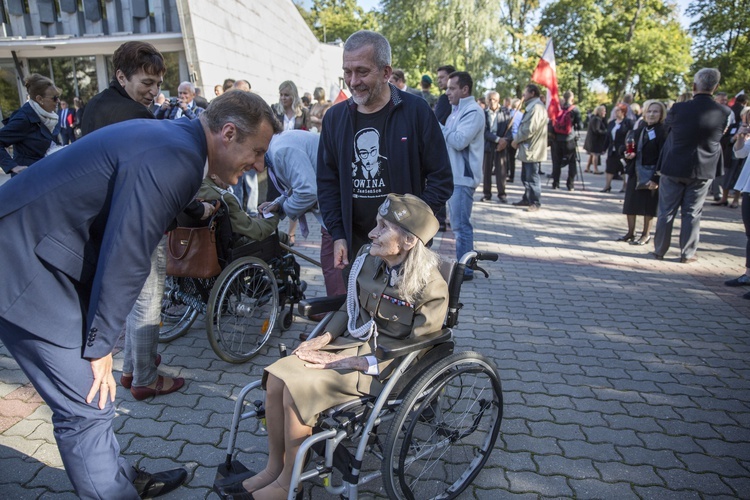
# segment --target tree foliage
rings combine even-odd
[[[572,79],[571,71],[579,72],[586,82],[598,80],[608,87],[612,101],[618,100],[626,92],[634,92],[639,99],[676,96],[685,86],[684,79],[691,63],[690,48],[690,39],[680,25],[674,5],[667,3],[663,0],[557,0],[543,9],[539,28],[541,32],[555,40],[560,80]]]
[[[703,67],[717,67],[722,74],[721,87],[730,92],[746,88],[750,82],[750,18],[748,14],[748,5],[746,0],[693,0],[685,13],[696,20],[689,25],[696,42],[694,46],[695,60],[693,70]]]
[[[490,73],[494,35],[493,30],[497,25],[497,3],[489,0],[382,0],[380,22],[383,34],[389,39],[393,52],[393,65],[404,69],[411,83],[416,84],[416,77],[423,73],[434,73],[438,66],[451,64],[458,69],[468,71],[476,82],[484,80]]]
[[[332,42],[338,39],[344,41],[353,33],[362,29],[377,30],[377,15],[373,12],[367,12],[357,4],[357,0],[313,0],[310,10],[305,9],[299,2],[295,2],[296,7],[317,38],[322,42]]]

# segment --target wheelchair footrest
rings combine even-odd
[[[229,466],[228,468],[226,462],[218,466],[213,486],[213,490],[224,500],[228,496],[224,493],[223,489],[227,486],[241,482],[257,473],[248,469],[240,462],[237,460],[233,460]]]

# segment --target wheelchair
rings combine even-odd
[[[233,248],[233,235],[228,215],[222,206],[217,215],[217,249],[222,270],[218,276],[207,279],[167,276],[161,310],[160,342],[168,342],[186,334],[199,315],[204,315],[208,337],[211,347],[222,360],[232,363],[245,363],[261,350],[278,324],[281,331],[289,329],[293,322],[293,311],[296,304],[303,299],[306,285],[300,278],[300,267],[291,251],[280,242],[278,231],[262,241],[255,241],[237,248]]]
[[[502,387],[497,368],[491,360],[476,352],[454,352],[453,327],[458,324],[459,294],[466,267],[488,273],[476,264],[481,260],[497,260],[497,253],[467,252],[459,262],[443,263],[441,271],[449,285],[449,306],[443,329],[430,335],[394,342],[385,336],[379,337],[376,357],[381,360],[395,359],[396,366],[379,396],[362,397],[326,410],[320,416],[310,437],[303,442],[297,454],[288,499],[302,498],[302,482],[318,478],[329,493],[348,499],[358,499],[359,487],[381,477],[386,496],[393,499],[455,498],[472,483],[489,458],[499,434],[503,411]],[[240,423],[254,418],[264,425],[265,413],[263,400],[250,401],[250,394],[262,388],[260,379],[243,387],[236,400],[225,461],[218,467],[213,489],[221,498],[231,499],[224,489],[253,475],[235,456],[240,452],[236,447]],[[346,299],[342,297],[312,299],[299,303],[303,314],[335,311]],[[381,463],[379,469],[364,473],[366,451]],[[313,330],[308,338],[324,333],[332,312]],[[312,451],[320,457],[312,460]]]

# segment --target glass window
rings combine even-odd
[[[18,92],[16,72],[13,61],[10,60],[0,61],[0,111],[2,119],[8,118],[12,113],[20,107],[21,100]]]
[[[72,98],[78,96],[86,102],[98,92],[96,73],[95,56],[62,58],[33,58],[28,60],[29,73],[37,73],[52,79],[61,92],[61,98],[72,104]]]

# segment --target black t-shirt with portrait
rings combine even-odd
[[[377,214],[377,209],[391,191],[391,184],[388,169],[388,160],[385,155],[384,140],[385,125],[389,109],[388,104],[381,110],[371,114],[356,113],[354,144],[354,157],[352,161],[352,177],[353,239],[352,244],[354,253],[363,244],[368,241],[367,234],[374,228]]]

